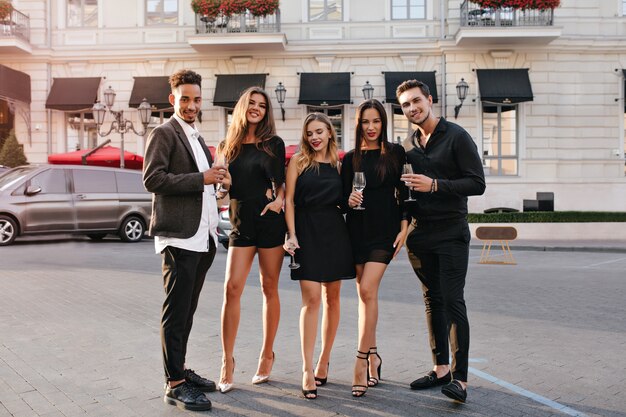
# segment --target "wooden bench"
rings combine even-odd
[[[479,263],[484,264],[517,264],[509,246],[509,242],[517,238],[517,231],[514,227],[496,226],[481,226],[476,229],[476,237],[484,242]],[[494,241],[498,242],[502,249],[502,254],[494,256],[491,252],[492,245]]]

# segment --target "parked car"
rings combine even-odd
[[[225,249],[228,249],[229,241],[229,237],[232,227],[229,217],[229,205],[221,205],[218,209],[218,225],[217,229],[218,241]]]
[[[1,175],[5,172],[9,170],[10,168],[7,167],[3,165],[0,165],[0,175]]]
[[[99,240],[111,233],[119,235],[122,240],[128,242],[138,242],[142,240],[151,215],[151,194],[144,189],[140,171],[90,166],[68,165],[29,165],[14,168],[0,176],[0,246],[12,244],[17,236],[57,233],[83,234],[95,240]]]

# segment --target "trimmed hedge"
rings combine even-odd
[[[554,212],[524,212],[502,213],[472,213],[468,214],[468,222],[473,223],[567,223],[590,222],[626,222],[626,212],[596,212],[574,211],[556,211]]]

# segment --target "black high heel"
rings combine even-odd
[[[328,378],[329,366],[329,362],[327,365],[327,376],[324,378],[322,378],[315,376],[314,377],[316,384],[316,386],[324,386],[327,382]]]
[[[381,373],[382,363],[382,359],[378,353],[377,352],[377,347],[370,347],[368,355],[376,355],[376,356],[379,360],[380,361],[377,369],[377,373],[378,377],[369,376],[368,380],[368,385],[369,387],[373,387],[377,386],[382,378]]]
[[[364,396],[368,389],[368,385],[361,385],[355,384],[357,385],[352,385],[352,396],[359,398]],[[367,371],[366,380],[369,380],[369,352],[362,352],[357,350],[358,353],[356,357],[358,359],[366,360]]]
[[[305,399],[309,400],[313,400],[317,398],[317,388],[310,390],[305,389],[303,385],[302,389],[302,393]]]

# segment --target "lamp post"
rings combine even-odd
[[[456,85],[457,95],[458,99],[460,100],[460,104],[454,107],[455,120],[457,118],[460,110],[467,95],[467,93],[469,89],[469,85],[464,81],[463,77],[460,82]]]
[[[136,130],[131,120],[125,119],[123,115],[123,110],[117,111],[112,110],[116,94],[114,90],[109,86],[104,92],[104,96],[106,105],[99,102],[95,103],[92,109],[98,127],[97,132],[102,137],[106,137],[114,131],[121,135],[120,160],[120,168],[125,168],[124,157],[124,134],[131,131],[139,136],[143,136],[146,132],[147,127],[152,110],[149,102],[144,98],[138,108],[141,121],[144,130],[140,132]],[[103,134],[100,130],[106,114],[107,108],[114,118],[108,131]]]
[[[286,91],[287,91],[282,82],[279,82],[279,83],[275,90],[276,97],[281,109],[282,116],[282,120],[285,121],[285,110],[283,107],[284,101],[285,103]]]
[[[374,87],[368,82],[370,81],[366,81],[366,83],[362,88],[362,92],[365,100],[369,100],[373,98],[374,91]]]

